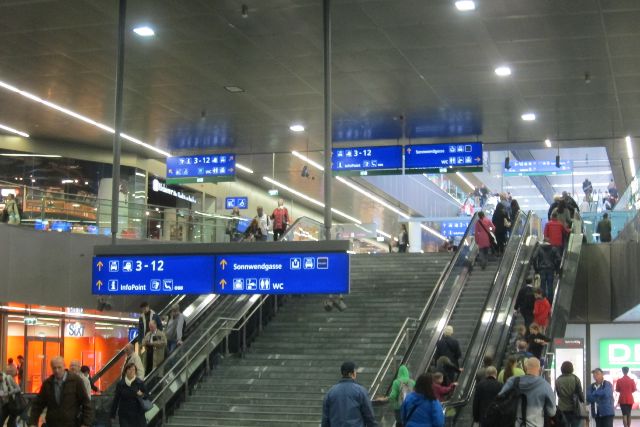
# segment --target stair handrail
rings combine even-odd
[[[375,396],[383,380],[393,363],[402,343],[408,335],[409,328],[408,323],[412,321],[414,325],[420,322],[418,318],[407,317],[400,328],[381,366],[377,372],[368,391],[371,397]]]
[[[124,346],[97,372],[91,378],[92,383],[97,381],[117,363],[125,354],[125,349],[128,344],[134,344],[138,339],[137,335],[136,337],[132,339]],[[163,316],[169,313],[170,310],[173,305],[177,304],[183,300],[186,295],[182,294],[173,297],[166,306],[161,309],[158,313],[159,316]]]
[[[251,318],[246,314],[249,312],[253,313],[265,304],[272,297],[269,295],[261,295],[257,294],[249,297],[249,303],[253,298],[253,304],[247,308],[247,313],[236,318],[216,318],[197,338],[174,363],[168,370],[164,371],[163,375],[150,389],[151,400],[154,404],[158,403],[165,393],[173,384],[178,379],[186,372],[187,378],[189,377],[190,361],[200,355],[203,351],[207,351],[216,345],[208,346],[206,341],[213,342],[218,333],[230,330],[236,325],[232,323]],[[162,364],[156,371],[161,370]]]
[[[485,324],[484,335],[480,341],[480,345],[477,351],[472,351],[468,347],[461,366],[466,367],[471,357],[475,357],[475,364],[469,369],[465,368],[466,375],[455,393],[462,395],[443,404],[444,409],[465,406],[469,402],[474,388],[476,376],[480,361],[485,354],[488,346],[488,339],[492,334],[498,322],[498,318],[509,290],[513,290],[513,280],[517,267],[522,264],[520,259],[530,233],[530,224],[534,214],[530,213],[523,217],[519,214],[514,224],[523,218],[525,219],[519,240],[509,240],[511,244],[516,246],[512,257],[507,265],[507,258],[504,254],[484,304],[483,319],[476,327],[469,341],[470,345],[478,340],[482,325]],[[506,275],[499,273],[506,264],[509,268]],[[523,254],[530,257],[531,253]],[[504,279],[499,284],[502,275]],[[506,254],[509,248],[504,249]],[[486,313],[490,314],[485,318]]]

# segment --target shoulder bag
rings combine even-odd
[[[479,221],[476,223],[480,224],[489,237],[491,241],[491,245],[493,246],[497,246],[497,240],[495,234],[491,231],[487,229],[481,220],[477,220]]]
[[[574,391],[572,395],[573,404],[574,408],[574,414],[580,418],[587,419],[590,417],[589,411],[587,407],[582,400],[578,390],[579,379],[574,375],[575,385]]]

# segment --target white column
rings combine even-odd
[[[422,230],[420,226],[421,223],[418,221],[408,221],[408,227],[409,245],[408,252],[420,252],[422,249]]]

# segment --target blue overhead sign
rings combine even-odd
[[[481,170],[483,158],[482,142],[466,142],[464,143],[432,144],[424,145],[407,145],[404,147],[405,157],[405,173],[419,173],[425,171],[437,171],[446,172],[446,169],[464,169]]]
[[[334,294],[349,293],[349,255],[345,252],[322,252],[306,253],[293,253],[236,254],[224,255],[175,255],[141,256],[129,255],[99,256],[93,257],[92,293],[100,295],[123,295],[136,294],[145,295],[200,294],[216,293],[225,294]]]
[[[528,161],[510,161],[510,169],[504,169],[504,176],[533,176],[556,175],[567,175],[572,173],[573,169],[571,160],[566,160],[558,162],[560,167],[556,167],[556,163],[555,160],[545,161],[537,161],[532,160]]]
[[[226,198],[225,199],[225,208],[228,210],[234,209],[232,208],[237,207],[240,209],[247,209],[248,207],[248,197],[228,197]]]
[[[166,164],[166,175],[168,183],[179,183],[212,182],[228,181],[235,179],[235,154],[216,154],[169,157]]]
[[[236,255],[217,255],[215,293],[226,294],[337,294],[349,292],[349,257],[347,253],[274,253],[251,255],[246,254]]]
[[[207,294],[213,292],[215,255],[174,255],[152,256],[132,256],[98,256],[93,258],[92,293],[104,295],[121,295],[132,294],[155,295],[178,294]]]
[[[363,175],[372,174],[396,173],[400,174],[402,167],[402,146],[397,145],[395,146],[361,147],[345,148],[334,148],[332,151],[332,169],[334,173],[347,172],[357,172]]]
[[[445,221],[441,222],[440,227],[440,233],[447,237],[455,238],[459,238],[463,237],[469,225],[470,218],[466,219],[462,219],[451,221]]]

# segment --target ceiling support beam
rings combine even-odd
[[[323,24],[324,46],[324,206],[324,216],[325,240],[331,240],[332,216],[332,167],[331,163],[332,145],[332,102],[331,69],[332,65],[331,54],[331,0],[323,0]]]

